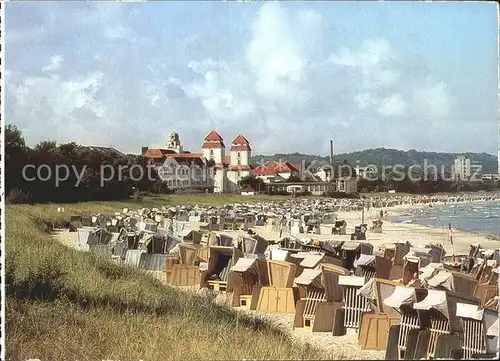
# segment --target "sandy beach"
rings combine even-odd
[[[408,241],[413,245],[435,243],[441,243],[449,256],[454,251],[455,255],[466,254],[469,252],[470,245],[476,243],[487,249],[495,249],[500,247],[500,242],[485,234],[473,233],[454,229],[452,230],[453,240],[453,249],[449,239],[449,233],[447,228],[430,227],[423,225],[411,223],[395,223],[387,219],[420,208],[428,207],[428,204],[416,204],[410,205],[407,204],[381,208],[372,208],[364,213],[364,221],[370,228],[373,220],[380,219],[380,209],[387,211],[388,218],[382,218],[383,224],[383,233],[374,233],[370,231],[366,231],[366,241],[373,244],[375,249],[381,244],[399,241]],[[347,235],[292,234],[292,236],[300,238],[307,237],[314,239],[328,239],[349,240],[355,226],[360,225],[362,221],[362,211],[345,211],[343,212],[337,212],[338,219],[347,221]],[[255,227],[255,232],[267,239],[277,239],[279,234],[270,232],[264,227]],[[244,231],[229,232],[225,231],[220,233],[232,235],[237,234],[245,235]],[[434,203],[435,206],[444,203]]]
[[[397,241],[408,241],[413,245],[423,245],[433,242],[442,244],[449,256],[453,251],[457,255],[469,253],[470,244],[477,243],[488,249],[495,249],[500,246],[500,242],[484,235],[455,230],[453,232],[454,250],[449,241],[448,230],[416,224],[394,223],[383,217],[383,233],[374,233],[368,230],[366,234],[367,242],[372,243],[376,250],[380,244]],[[342,354],[348,359],[384,359],[385,351],[371,351],[363,350],[359,347],[356,333],[350,331],[344,336],[333,337],[329,332],[310,333],[300,329],[293,330],[291,326],[293,315],[273,314],[259,314],[259,316],[269,319],[277,325],[288,331],[295,341],[302,344],[308,343],[335,355]],[[299,238],[308,237],[315,239],[328,239],[349,240],[355,226],[361,224],[362,218],[362,212],[358,211],[337,212],[338,219],[347,221],[347,235],[329,235],[301,234],[291,235]],[[373,220],[380,219],[380,209],[386,211],[389,218],[423,207],[428,207],[427,203],[410,205],[406,204],[380,208],[372,208],[364,213],[364,222],[370,226]],[[74,247],[76,234],[67,230],[56,233],[56,239],[69,247]],[[278,239],[279,235],[265,227],[255,227],[254,231],[263,237],[270,240]],[[230,231],[216,232],[229,235],[233,237],[246,234],[247,232],[241,231]],[[155,277],[166,283],[164,272],[147,271]],[[224,296],[220,295],[216,298],[218,302],[225,303]],[[190,293],[197,290],[184,290]],[[242,311],[245,312],[258,313],[254,311]]]
[[[489,249],[495,249],[500,247],[500,241],[494,239],[490,236],[485,234],[475,233],[452,229],[453,243],[453,250],[450,242],[448,229],[435,226],[428,226],[412,223],[394,223],[383,217],[383,234],[377,234],[368,231],[366,235],[369,242],[378,245],[385,242],[402,241],[408,241],[413,244],[427,244],[431,242],[441,243],[449,256],[454,249],[455,254],[461,254],[468,253],[471,244],[478,243],[484,248]],[[393,217],[420,208],[428,207],[428,205],[422,204],[416,204],[411,206],[405,205],[400,205],[383,209],[388,211],[388,217]],[[344,219],[352,225],[358,225],[361,221],[361,212],[345,212],[339,214],[339,219]],[[365,223],[371,224],[371,220],[380,219],[379,215],[380,209],[372,209],[365,213]],[[445,203],[437,203],[433,206],[439,205]]]

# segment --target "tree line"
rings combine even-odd
[[[395,175],[388,169],[383,177],[380,171],[369,179],[365,179],[361,177],[356,177],[355,169],[352,167],[351,175],[357,178],[357,193],[385,192],[392,190],[403,193],[416,194],[451,193],[466,191],[489,191],[500,190],[500,182],[492,180],[464,181],[457,179],[452,179],[449,174],[424,174],[420,171],[416,172],[412,172],[407,169],[402,170],[405,176]],[[273,194],[268,189],[268,185],[263,180],[251,175],[241,179],[239,182],[240,187],[245,187],[249,186],[256,190],[266,193]],[[311,179],[304,179],[296,174],[292,174],[289,178],[284,181],[288,182],[299,183],[306,181],[311,181]],[[340,193],[334,192],[335,197],[340,198]],[[345,164],[346,169],[352,166]],[[340,175],[335,171],[335,177]],[[325,196],[332,196],[330,193]],[[411,172],[412,177],[408,176]]]
[[[153,169],[151,178],[146,175],[140,178],[139,167],[132,167],[137,165],[146,169],[147,161],[145,157],[134,155],[125,155],[118,152],[106,151],[99,151],[93,148],[79,145],[74,142],[57,145],[54,141],[43,141],[31,148],[27,146],[21,132],[16,126],[7,125],[5,129],[5,190],[8,203],[19,203],[59,202],[64,203],[97,200],[120,200],[142,192],[157,193],[165,193],[170,191],[159,179]],[[106,182],[103,183],[102,165],[106,165],[107,174]],[[56,171],[63,180],[56,183]],[[62,169],[61,165],[66,165],[69,171]],[[41,177],[36,176],[38,170]]]
[[[482,164],[482,173],[496,173],[498,166],[498,159],[496,155],[484,153],[473,153],[469,152],[461,153],[452,153],[426,152],[414,150],[410,150],[406,151],[402,150],[382,148],[375,148],[352,152],[335,154],[334,160],[345,160],[350,164],[362,167],[375,164],[376,165],[382,164],[391,165],[401,164],[408,167],[415,164],[423,165],[425,160],[429,164],[434,164],[440,168],[442,166],[449,170],[454,163],[454,159],[459,155],[463,155],[472,161]],[[257,163],[280,160],[287,161],[291,163],[300,163],[303,161],[309,162],[316,161],[318,165],[330,163],[329,156],[325,156],[297,153],[291,153],[287,154],[276,154],[271,156],[261,155],[254,155],[251,159],[251,163]]]
[[[151,169],[151,178],[146,173],[141,177],[138,169],[147,169],[147,158],[137,155],[125,155],[118,152],[107,151],[79,145],[74,142],[57,145],[54,141],[43,141],[32,147],[27,146],[20,130],[11,124],[5,127],[5,190],[8,203],[27,203],[56,202],[65,203],[98,200],[118,200],[145,193],[159,194],[172,192],[158,176],[155,170]],[[358,179],[358,193],[392,191],[419,194],[463,191],[500,190],[500,181],[466,182],[456,180],[448,180],[438,175],[436,177],[432,174],[417,181],[413,181],[408,177],[398,179],[389,174],[383,177],[379,175],[375,180]],[[244,188],[249,186],[264,193],[270,193],[262,179],[257,178],[252,175],[239,180],[239,187]],[[65,165],[71,168],[64,179],[56,183],[54,175],[60,165]],[[114,177],[103,182],[102,167],[106,164],[107,171],[113,173]],[[45,177],[48,172],[52,172],[52,178],[42,179],[36,176],[36,172],[42,165],[44,169],[39,173]],[[294,174],[286,181],[293,182],[302,182],[302,178]],[[350,167],[345,161],[343,167]],[[339,175],[335,167],[335,176]],[[341,197],[336,192],[334,197]],[[355,175],[355,167],[351,174]]]

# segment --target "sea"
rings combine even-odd
[[[412,223],[439,228],[447,228],[450,223],[452,228],[469,232],[485,234],[500,238],[500,201],[494,202],[470,203],[463,203],[432,205],[432,207],[426,207],[419,209],[415,209],[411,211],[394,217],[390,217],[391,221],[397,223]]]

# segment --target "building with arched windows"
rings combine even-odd
[[[238,182],[241,178],[250,175],[251,169],[249,162],[251,157],[251,151],[250,142],[241,134],[235,137],[231,143],[229,154],[226,154],[226,147],[223,139],[217,131],[213,130],[203,139],[202,153],[192,153],[184,150],[177,133],[170,133],[166,148],[153,148],[143,147],[141,154],[147,158],[150,164],[154,166],[162,180],[172,189],[189,188],[198,188],[212,191],[218,193],[234,192],[239,190]]]

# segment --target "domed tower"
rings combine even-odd
[[[168,150],[172,150],[179,154],[183,152],[183,148],[180,142],[180,139],[178,133],[174,132],[170,132],[167,144],[167,148]]]

